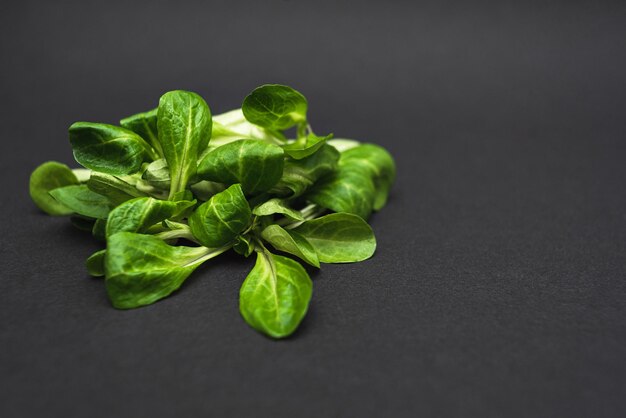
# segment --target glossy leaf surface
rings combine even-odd
[[[248,324],[259,331],[275,338],[283,338],[293,333],[306,314],[312,293],[312,282],[303,267],[296,261],[264,251],[257,253],[256,264],[245,280],[240,290],[240,312]]]
[[[286,200],[278,198],[273,198],[257,206],[253,210],[253,214],[260,216],[266,216],[274,214],[279,214],[284,215],[292,219],[302,221],[304,220],[304,218],[301,213],[302,212],[293,209],[288,205]]]
[[[69,167],[64,164],[54,161],[50,161],[42,164],[35,169],[30,176],[29,187],[30,197],[39,208],[50,215],[59,216],[72,214],[73,211],[52,197],[49,192],[57,188],[70,185],[75,185],[79,183],[78,179]]]
[[[163,153],[158,138],[157,116],[158,108],[156,108],[149,111],[136,114],[120,120],[120,126],[121,126],[134,132],[140,136],[157,152],[160,157]]]
[[[306,238],[299,233],[293,230],[287,230],[276,224],[267,226],[262,232],[260,236],[277,250],[282,251],[296,256],[311,265],[320,268],[319,260],[316,251]]]
[[[71,185],[52,190],[50,193],[54,199],[77,214],[92,218],[106,219],[110,211],[111,203],[107,198],[92,191],[85,185]]]
[[[376,249],[376,241],[372,229],[363,219],[358,216],[346,213],[336,213],[327,215],[304,223],[293,230],[305,237],[315,250],[321,262],[330,263],[344,263],[362,261],[371,257]]]
[[[285,130],[299,123],[305,122],[308,104],[304,96],[295,90],[287,86],[273,84],[275,85],[264,85],[257,88],[245,98],[242,106],[242,110],[247,120],[257,125],[274,130]]]

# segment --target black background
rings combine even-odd
[[[232,2],[22,2],[0,4],[2,163],[0,321],[0,415],[84,417],[176,416],[304,416],[308,417],[429,416],[620,416],[626,408],[626,192],[626,8],[623,3],[431,2]],[[398,177],[387,208],[370,219],[379,243],[373,259],[352,265],[325,265],[314,277],[314,296],[308,316],[292,339],[275,342],[251,330],[238,315],[238,288],[253,263],[231,254],[206,263],[175,295],[146,309],[115,311],[107,300],[102,281],[87,277],[83,260],[100,245],[61,219],[43,216],[28,199],[29,172],[45,159],[72,163],[66,128],[75,120],[115,122],[121,117],[154,107],[163,91],[188,88],[203,95],[215,114],[238,106],[249,91],[263,83],[285,83],[298,89],[309,99],[311,123],[317,132],[375,142],[388,148],[398,163]]]

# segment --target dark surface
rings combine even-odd
[[[429,5],[345,3],[303,7],[294,2],[206,3],[155,2],[118,4],[42,2],[0,4],[2,162],[0,167],[3,189],[0,300],[0,415],[4,417],[252,416],[360,417],[391,416],[621,416],[626,409],[626,141],[626,9],[623,2],[524,6],[437,2]],[[87,277],[83,260],[100,245],[71,227],[66,220],[39,214],[27,195],[29,171],[47,159],[72,163],[66,128],[75,120],[114,122],[126,115],[155,106],[162,92],[180,87],[203,94],[215,114],[237,106],[253,87],[270,81],[292,85],[308,96],[314,129],[382,144],[396,157],[399,175],[387,208],[370,219],[380,244],[373,260],[351,265],[325,265],[314,278],[314,298],[308,315],[297,334],[285,341],[273,342],[250,329],[238,315],[238,288],[253,263],[234,256],[220,257],[199,270],[176,295],[147,308],[118,312],[109,305],[102,281]]]

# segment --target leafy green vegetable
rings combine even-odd
[[[136,114],[120,120],[120,126],[121,126],[136,133],[152,146],[159,156],[164,156],[158,137],[157,117],[158,107],[149,111]]]
[[[219,147],[207,154],[200,163],[198,169],[199,178],[216,182],[228,184],[241,183],[243,189],[246,194],[257,194],[269,190],[280,178],[283,172],[284,156],[283,150],[278,146],[255,140],[239,140]]]
[[[266,216],[276,214],[281,214],[295,220],[304,221],[304,218],[300,212],[289,207],[286,200],[278,198],[273,198],[257,206],[253,209],[252,213],[259,216]]]
[[[75,175],[70,168],[60,162],[50,161],[42,164],[36,168],[30,176],[29,189],[31,198],[39,208],[50,215],[57,216],[73,214],[73,210],[67,207],[52,197],[49,192],[57,188],[65,186],[78,184],[79,182]]]
[[[230,249],[245,257],[257,253],[256,264],[240,287],[240,313],[249,325],[272,338],[283,338],[292,334],[306,314],[312,294],[312,281],[298,259],[319,269],[320,263],[344,263],[366,260],[375,253],[376,241],[372,230],[365,220],[373,210],[380,210],[386,203],[397,171],[393,159],[382,147],[351,140],[315,135],[307,118],[308,102],[299,92],[283,85],[263,85],[245,97],[242,107],[213,117],[207,104],[195,93],[180,90],[164,93],[157,108],[121,119],[120,127],[99,123],[77,122],[70,127],[69,133],[75,159],[86,168],[71,169],[61,163],[47,162],[36,168],[30,177],[30,194],[36,205],[51,215],[67,215],[74,226],[105,242],[106,247],[92,254],[86,261],[87,272],[94,277],[104,276],[107,293],[114,308],[127,309],[148,305],[166,297],[181,287],[188,276],[204,262]],[[276,255],[267,250],[272,247],[284,255]]]
[[[278,225],[274,224],[266,227],[261,233],[261,237],[270,244],[277,250],[289,253],[298,257],[309,264],[316,267],[320,267],[318,256],[316,250],[306,238],[295,230],[286,230]]]
[[[105,256],[106,288],[113,305],[120,309],[128,309],[150,304],[167,296],[179,288],[187,277],[203,262],[221,253],[227,249],[212,249],[201,247],[170,246],[159,239],[153,236],[127,232],[119,232],[108,237],[108,244]]]
[[[128,201],[118,206],[109,213],[106,231],[107,237],[119,232],[145,232],[152,226],[167,219],[176,217],[184,211],[191,208],[195,205],[195,201],[165,201],[156,199],[149,197],[140,197]]]
[[[303,267],[298,263],[288,258],[272,254],[266,250],[257,252],[257,260],[255,266],[245,280],[240,290],[240,312],[248,324],[254,328],[274,338],[283,338],[293,333],[305,315],[312,295],[312,282]]]
[[[108,174],[116,175],[131,174],[137,172],[141,167],[142,162],[150,158],[158,157],[151,148],[140,136],[129,130],[111,125],[99,123],[81,122],[76,122],[69,127],[69,136],[75,159],[83,166],[93,170]]]
[[[111,203],[106,197],[92,191],[85,185],[71,185],[54,189],[49,193],[55,200],[69,209],[74,213],[92,218],[99,218],[106,219],[111,209]]]
[[[273,130],[283,130],[291,127],[298,123],[305,123],[308,105],[304,96],[295,90],[289,87],[281,85],[264,85],[257,88],[245,98],[242,107],[243,113],[248,121],[254,124]]]
[[[321,262],[328,263],[344,263],[362,261],[371,257],[374,253],[376,246],[375,236],[371,228],[363,219],[358,216],[346,213],[335,213],[305,222],[291,232],[295,232],[306,238],[315,250]]]
[[[240,184],[236,184],[213,196],[209,200],[198,207],[189,218],[189,225],[194,236],[204,245],[208,247],[218,247],[226,244],[232,241],[250,225],[251,211],[243,193]]]
[[[197,161],[200,152],[207,147],[210,139],[212,126],[211,113],[207,104],[200,96],[192,92],[180,91],[174,91],[164,94],[160,99],[157,119],[158,139],[169,168],[171,183],[169,198],[172,200],[180,192],[185,190],[191,177],[196,173]]]

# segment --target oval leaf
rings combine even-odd
[[[320,267],[319,260],[316,251],[304,236],[293,230],[284,230],[281,226],[274,224],[267,227],[261,232],[261,237],[272,245],[276,250],[285,252],[296,256],[314,267]]]
[[[158,138],[157,117],[158,107],[149,111],[136,114],[120,120],[120,126],[121,126],[134,132],[140,136],[149,144],[153,147],[161,157],[163,154]]]
[[[257,194],[269,190],[280,179],[283,172],[284,156],[283,150],[279,146],[256,140],[239,140],[219,147],[207,154],[200,163],[198,169],[199,178],[216,182],[228,184],[241,183],[244,193],[249,194]]]
[[[345,263],[366,260],[372,256],[376,248],[376,241],[371,227],[360,217],[346,213],[338,213],[328,215],[308,221],[293,230],[305,237],[315,250],[321,262],[330,263]]]
[[[274,214],[279,214],[284,215],[292,219],[300,221],[304,221],[304,217],[302,216],[301,212],[293,209],[288,206],[287,202],[283,199],[273,198],[255,207],[252,213],[258,216],[266,216]]]
[[[196,201],[165,201],[156,199],[149,197],[140,197],[128,201],[118,206],[110,212],[107,223],[106,232],[107,237],[119,232],[146,232],[148,228],[167,219],[175,217],[194,205]]]
[[[235,184],[222,192],[218,193],[197,208],[189,218],[189,225],[194,236],[204,245],[208,247],[219,247],[232,241],[247,228],[250,223],[251,211],[239,184]]]
[[[105,275],[105,270],[104,263],[106,250],[101,250],[96,252],[86,259],[86,267],[89,274],[94,277],[101,277]]]
[[[240,312],[247,323],[255,329],[274,338],[283,338],[293,333],[307,312],[312,293],[312,282],[303,267],[295,261],[288,258],[272,254],[266,251],[258,253],[256,263],[244,282],[240,290]]]
[[[50,194],[53,198],[73,212],[87,217],[99,219],[106,219],[110,211],[111,203],[106,197],[92,191],[85,185],[71,185],[52,190]]]
[[[171,91],[162,96],[159,103],[157,124],[158,136],[170,173],[171,184],[170,191],[170,201],[186,188],[191,177],[195,174],[199,155],[208,145],[211,134],[211,113],[207,104],[200,96],[194,93],[185,91]]]
[[[323,137],[319,137],[311,133],[300,140],[294,142],[283,146],[282,147],[285,153],[291,157],[298,160],[309,156],[318,151],[326,142],[333,137],[333,133]]]
[[[49,192],[57,188],[70,185],[76,185],[80,182],[70,168],[64,164],[54,161],[50,161],[42,164],[36,168],[30,176],[29,187],[30,196],[34,203],[42,210],[50,215],[58,216],[71,214],[73,211],[52,197]]]
[[[302,94],[288,86],[274,84],[261,86],[252,91],[244,100],[242,106],[242,110],[247,120],[257,125],[274,130],[285,130],[299,123],[305,122],[308,104],[306,99]]]
[[[211,250],[203,247],[170,246],[160,239],[153,236],[126,232],[120,232],[109,237],[105,256],[106,288],[109,297],[114,307],[121,309],[129,309],[153,303],[169,295],[180,287],[186,278],[204,261],[210,256]]]
[[[76,161],[87,168],[109,174],[118,175],[136,173],[141,167],[142,162],[151,157],[156,157],[156,155],[149,155],[152,151],[148,144],[137,134],[127,129],[102,123],[78,122],[69,127],[69,136]]]

